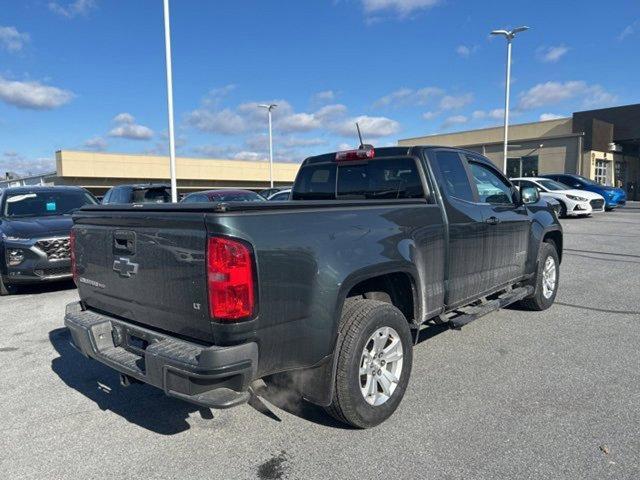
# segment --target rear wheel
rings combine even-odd
[[[337,367],[332,404],[326,409],[329,414],[340,421],[358,428],[368,428],[378,425],[392,415],[403,398],[410,375],[412,364],[412,339],[407,320],[398,308],[388,303],[366,299],[359,299],[350,303],[343,312],[337,348]]]
[[[533,295],[522,300],[521,303],[525,308],[532,310],[539,311],[547,309],[554,303],[559,283],[559,260],[557,251],[554,243],[550,242],[544,242],[541,246],[538,259],[538,263]]]

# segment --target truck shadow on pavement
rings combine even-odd
[[[161,435],[173,435],[189,429],[191,425],[186,421],[192,413],[200,411],[201,418],[209,420],[214,417],[209,409],[202,409],[196,405],[168,397],[158,389],[144,384],[135,384],[125,388],[120,385],[119,376],[116,372],[96,361],[86,358],[71,345],[71,338],[67,328],[58,328],[49,332],[49,340],[60,356],[52,360],[51,368],[65,384],[79,392],[96,403],[101,410],[110,410],[130,422]]]

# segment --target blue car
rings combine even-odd
[[[619,188],[602,185],[582,176],[574,174],[547,174],[539,176],[560,182],[574,189],[580,189],[600,194],[605,200],[605,209],[609,211],[619,207],[625,206],[627,197],[625,191]]]

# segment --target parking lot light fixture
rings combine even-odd
[[[529,29],[526,25],[509,30],[495,30],[491,32],[491,35],[500,35],[505,37],[507,41],[506,81],[505,92],[504,130],[503,164],[503,172],[507,175],[508,136],[509,114],[510,84],[512,42],[516,35]]]
[[[165,43],[166,70],[167,92],[168,122],[169,149],[170,163],[171,198],[173,203],[177,203],[177,190],[176,169],[175,148],[174,125],[173,97],[172,74],[171,48],[170,29],[169,6],[169,0],[163,0]]]
[[[268,120],[269,142],[269,170],[270,184],[270,188],[274,188],[273,173],[273,151],[272,128],[272,110],[277,107],[277,104],[259,104],[258,107],[267,109],[268,113]]]

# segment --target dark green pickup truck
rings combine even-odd
[[[300,169],[289,201],[284,202],[90,206],[76,213],[72,233],[73,271],[81,301],[67,306],[65,322],[79,351],[121,372],[123,383],[142,381],[163,389],[168,395],[213,408],[226,408],[248,401],[252,381],[288,376],[304,399],[326,407],[330,414],[353,426],[365,428],[379,424],[392,414],[403,397],[411,372],[414,343],[421,325],[444,322],[457,329],[486,313],[517,301],[537,311],[550,307],[557,293],[563,234],[554,211],[531,189],[517,190],[487,159],[471,151],[434,147],[395,147],[375,149],[364,146],[357,150],[306,158]]]

